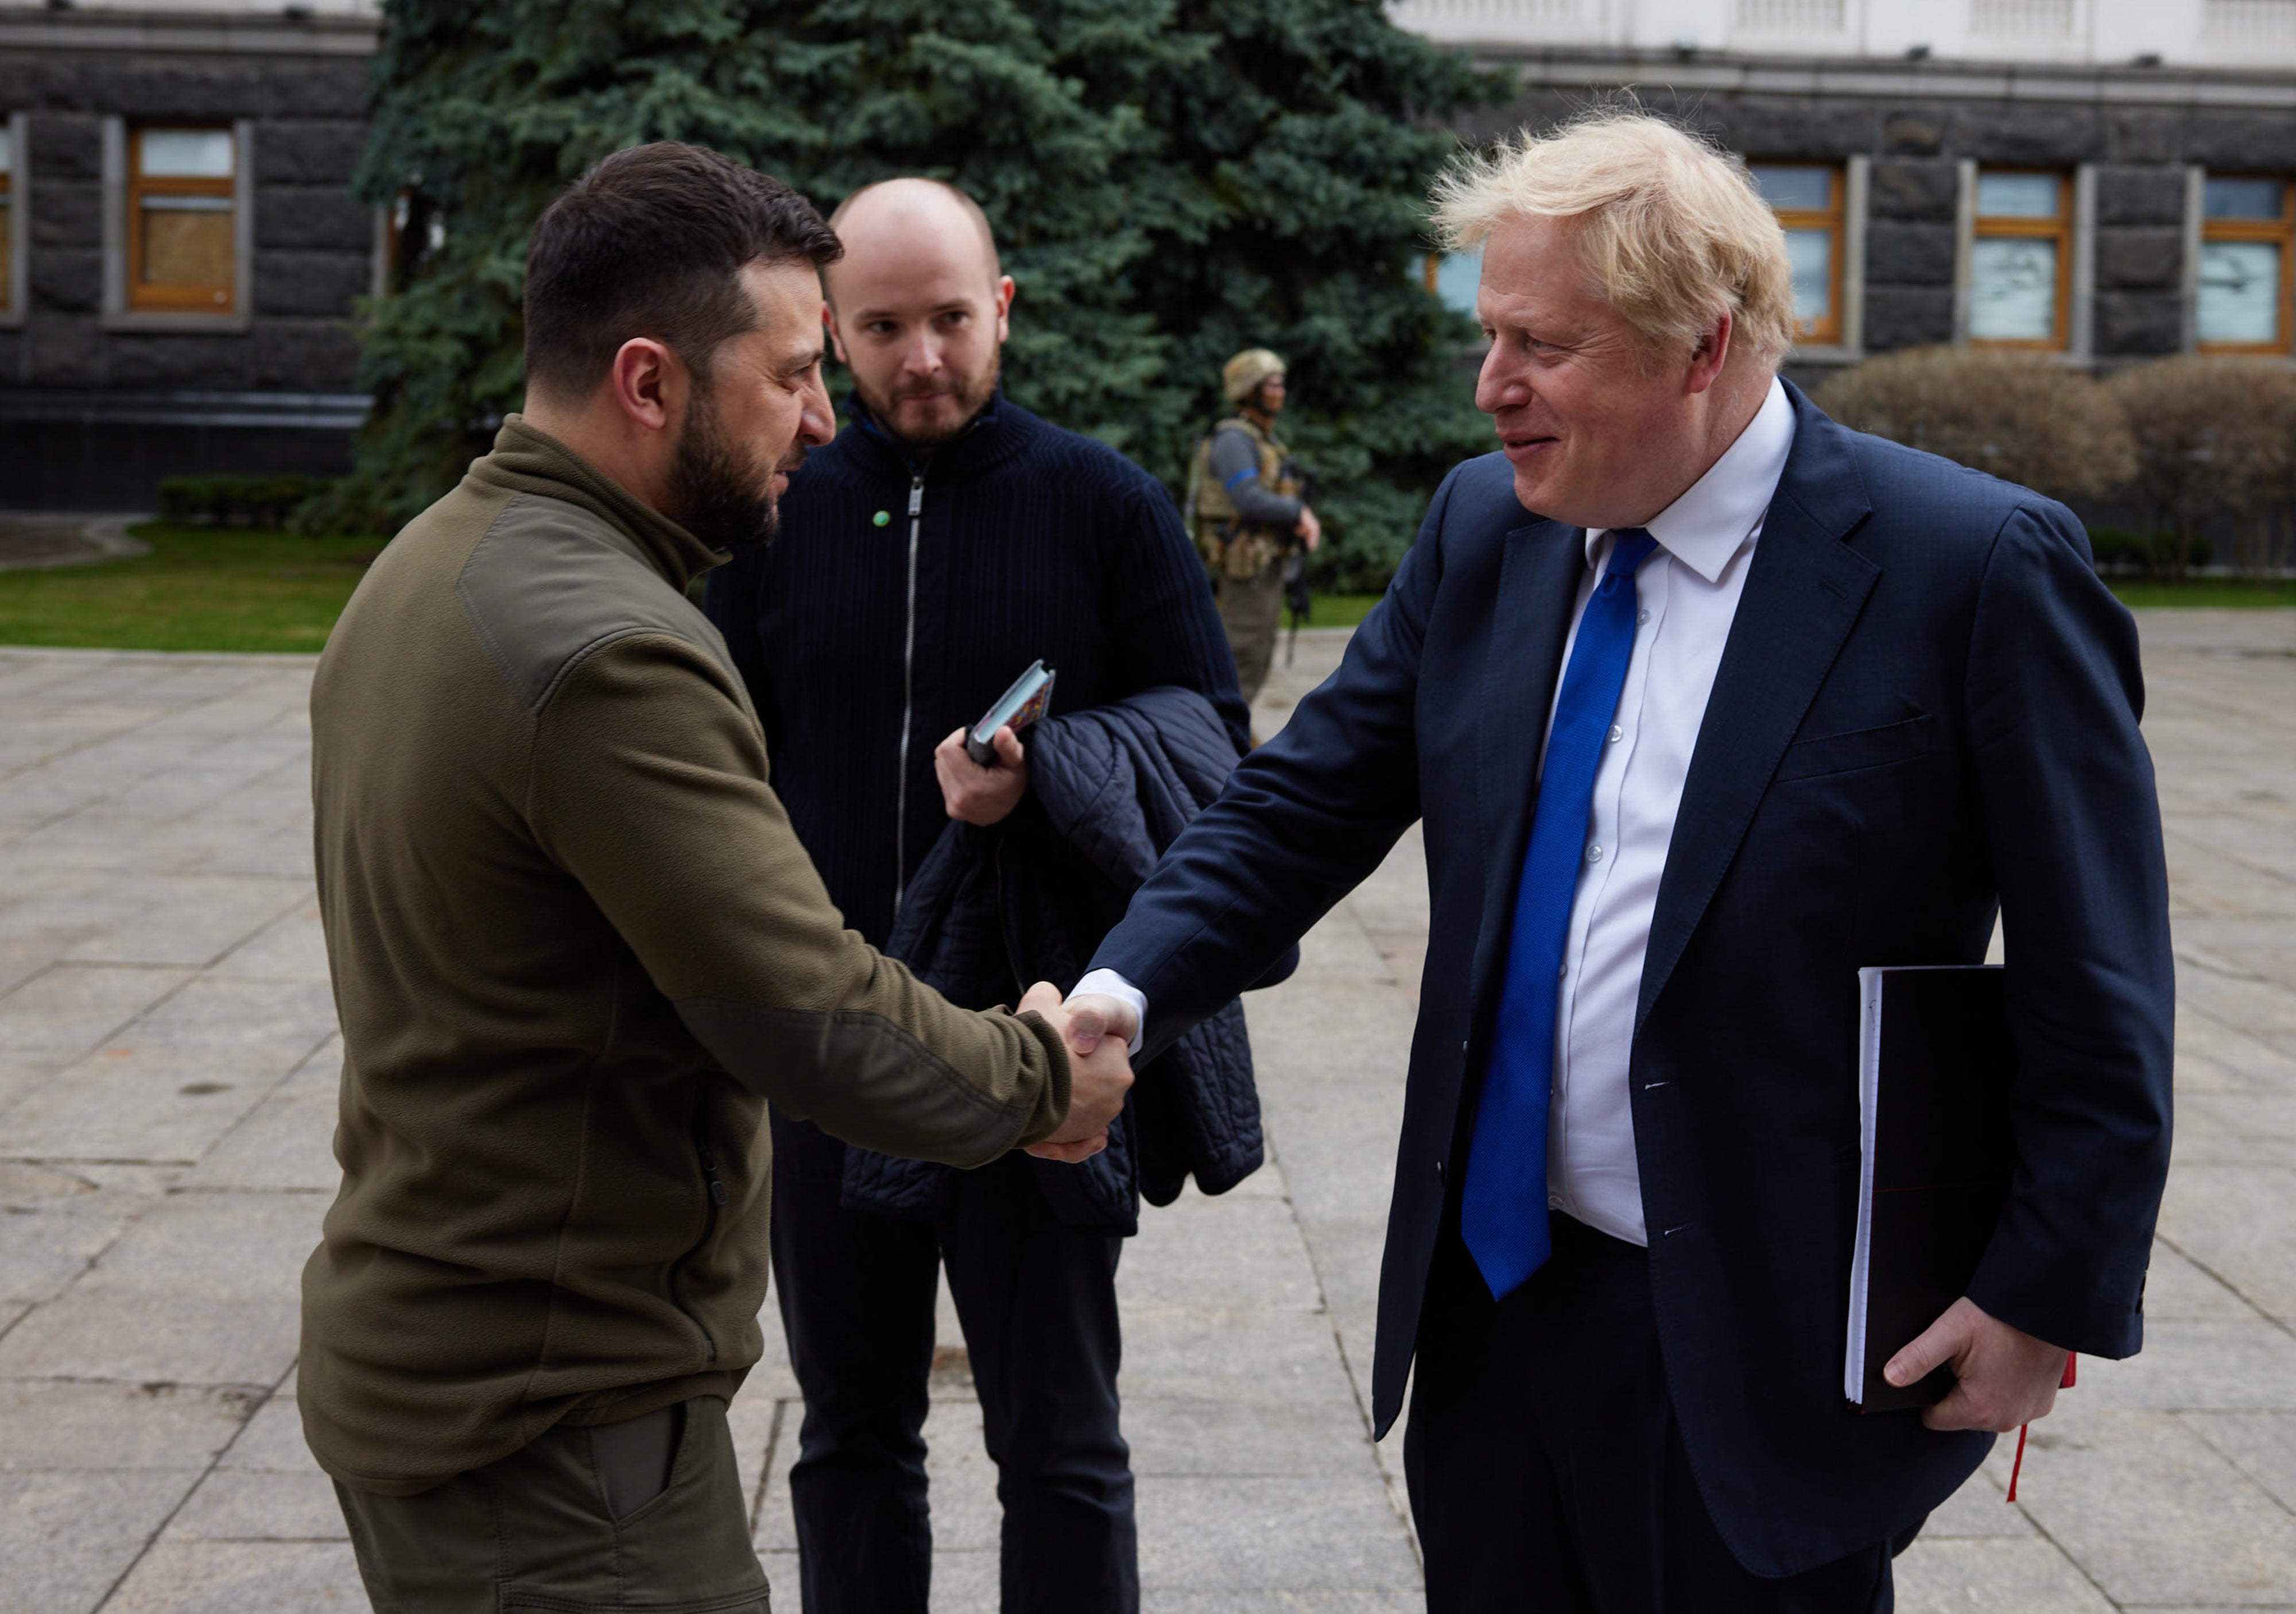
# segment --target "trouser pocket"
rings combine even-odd
[[[747,1509],[722,1398],[704,1396],[649,1432],[559,1426],[511,1456],[413,1497],[386,1497],[343,1492],[344,1507],[371,1600],[389,1614],[764,1614],[769,1606],[766,1580],[750,1541]]]
[[[590,1428],[588,1434],[592,1457],[611,1518],[619,1524],[668,1490],[685,1422],[685,1404],[675,1404],[624,1421]]]

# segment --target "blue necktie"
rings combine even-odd
[[[1519,888],[1494,1041],[1472,1134],[1462,1206],[1462,1237],[1494,1297],[1502,1299],[1528,1279],[1550,1255],[1546,1164],[1560,980],[1578,877],[1586,865],[1594,783],[1632,655],[1638,613],[1634,573],[1656,547],[1654,539],[1640,529],[1617,529],[1608,565],[1585,607],[1557,701]]]

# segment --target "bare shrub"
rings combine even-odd
[[[2259,570],[2271,552],[2273,516],[2288,498],[2296,441],[2296,375],[2276,366],[2234,358],[2177,358],[2123,370],[2105,384],[2129,424],[2137,450],[2130,496],[2177,539],[2172,571],[2180,577],[2189,566],[2199,529],[2212,519],[2228,522],[2235,536],[2234,552],[2244,569]]]
[[[2112,398],[2093,379],[2049,355],[2013,350],[1930,348],[1884,355],[1833,376],[1816,394],[1819,406],[1841,424],[1934,453],[2059,499],[2095,498],[2128,481],[2136,463],[2128,421]]]

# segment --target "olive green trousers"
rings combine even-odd
[[[1241,692],[1247,706],[1255,701],[1269,671],[1279,635],[1284,600],[1283,578],[1284,563],[1281,558],[1247,580],[1222,574],[1218,582],[1218,607],[1237,669]]]
[[[723,1399],[709,1396],[610,1426],[554,1429],[518,1453],[414,1495],[393,1498],[336,1487],[370,1601],[378,1614],[769,1614],[768,1587],[753,1548]]]

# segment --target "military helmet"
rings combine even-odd
[[[1281,357],[1263,347],[1241,351],[1227,361],[1221,371],[1224,395],[1231,404],[1240,404],[1249,398],[1269,378],[1285,374],[1287,366]]]

